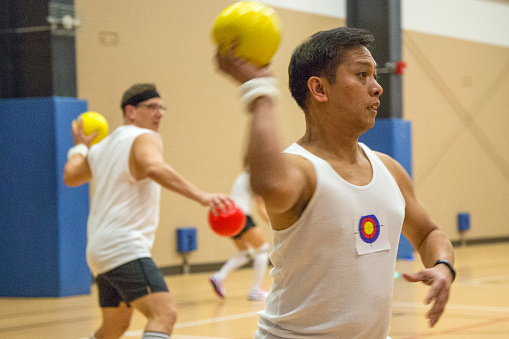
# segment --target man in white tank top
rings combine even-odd
[[[211,208],[227,209],[231,206],[229,198],[223,194],[205,192],[176,172],[163,158],[161,137],[158,132],[160,122],[165,112],[162,99],[153,84],[135,84],[124,93],[121,103],[125,123],[96,145],[89,147],[95,135],[86,136],[83,132],[81,121],[74,121],[72,128],[75,146],[69,150],[68,159],[64,172],[64,182],[70,186],[78,186],[94,179],[95,189],[87,225],[87,261],[98,285],[103,323],[92,338],[119,338],[128,328],[134,307],[149,319],[142,338],[169,338],[176,319],[176,311],[162,274],[151,258],[151,251],[159,219],[159,207],[161,186]]]
[[[382,88],[376,80],[376,64],[369,49],[374,39],[368,31],[352,28],[341,27],[314,34],[295,49],[289,67],[289,86],[292,95],[304,113],[307,130],[302,138],[282,152],[276,129],[275,100],[279,91],[268,67],[258,68],[234,55],[234,45],[228,54],[217,54],[216,58],[220,69],[239,83],[241,99],[251,116],[248,155],[253,192],[263,197],[274,233],[274,248],[269,257],[275,266],[271,271],[274,281],[266,301],[266,309],[261,312],[255,338],[295,338],[382,339],[388,337],[396,255],[400,231],[406,236],[420,255],[425,268],[417,273],[403,275],[406,280],[413,282],[421,281],[431,286],[427,299],[431,306],[427,315],[430,326],[434,326],[444,311],[455,272],[453,247],[446,236],[433,222],[415,195],[411,180],[401,165],[388,156],[371,150],[357,141],[360,136],[374,126]]]

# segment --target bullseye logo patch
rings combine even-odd
[[[366,243],[372,244],[377,240],[380,234],[380,225],[378,220],[375,215],[369,215],[361,218],[359,224],[359,234],[362,240]]]
[[[388,228],[385,222],[385,216],[382,214],[370,214],[361,217],[354,221],[354,230],[356,250],[359,255],[381,251],[390,249],[391,248],[389,240]]]

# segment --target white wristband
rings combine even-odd
[[[86,157],[88,153],[88,147],[84,144],[78,144],[70,148],[67,154],[67,159],[69,160],[72,156],[76,154],[80,154],[84,156],[82,157]]]
[[[248,107],[252,101],[261,96],[268,96],[273,100],[278,97],[280,92],[278,88],[278,82],[275,78],[271,77],[263,77],[261,78],[255,78],[248,81],[243,84],[239,87],[240,97],[242,104],[246,107]]]

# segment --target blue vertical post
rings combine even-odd
[[[2,122],[0,126],[0,181],[0,201],[0,295],[11,297],[54,297],[85,294],[90,293],[91,277],[85,258],[86,238],[86,224],[89,207],[89,188],[87,184],[75,188],[67,187],[63,182],[62,176],[68,150],[73,144],[70,122],[87,109],[86,101],[73,98],[47,97],[48,98],[0,99],[0,115]]]
[[[359,140],[364,143],[372,149],[389,155],[399,162],[403,166],[410,176],[412,175],[412,152],[411,125],[410,121],[406,121],[398,118],[384,119],[376,120],[374,128],[365,133]],[[411,260],[414,258],[413,248],[408,240],[401,234],[397,258]]]

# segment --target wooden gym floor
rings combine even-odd
[[[427,309],[422,303],[428,288],[421,284],[411,284],[396,278],[390,336],[394,339],[426,338],[457,339],[509,339],[509,243],[502,244],[469,246],[456,249],[456,267],[459,275],[453,286],[452,295],[445,314],[434,329],[428,329],[424,316]],[[179,318],[171,339],[185,339],[252,338],[257,325],[257,311],[264,309],[264,302],[253,302],[246,300],[252,274],[251,268],[231,273],[226,282],[227,298],[222,301],[213,293],[208,281],[209,273],[166,277],[179,312]],[[75,339],[88,338],[100,324],[101,318],[97,300],[97,291],[93,285],[91,295],[60,298],[0,298],[0,338],[66,338]],[[145,322],[140,313],[135,313],[129,330],[123,338],[140,338]],[[415,272],[420,266],[418,259],[411,261],[397,261],[397,272]],[[268,289],[272,280],[267,273],[265,284]]]

